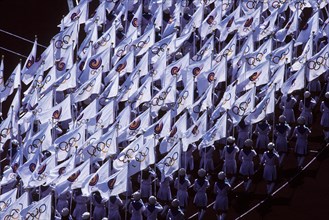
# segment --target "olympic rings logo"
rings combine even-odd
[[[65,84],[71,77],[71,73],[69,71],[65,76],[62,82],[61,83],[61,84]]]
[[[281,60],[282,61],[286,59],[288,54],[289,54],[290,50],[290,48],[287,49],[287,50],[283,52],[279,55],[273,56],[272,58],[272,62],[276,64],[279,64]]]
[[[258,64],[255,62],[261,62],[264,56],[267,52],[267,49],[263,49],[265,50],[262,52],[257,53],[255,57],[246,57],[246,60],[248,64],[252,66],[256,66]]]
[[[95,146],[91,145],[89,149],[88,148],[87,153],[91,156],[92,156],[96,157],[98,153],[102,153],[106,154],[109,150],[111,146],[112,142],[112,138],[108,138],[107,140],[103,142],[103,141],[98,142]]]
[[[4,85],[3,90],[2,88],[1,92],[7,91],[5,90],[10,89],[14,86],[14,79],[15,78],[12,77],[8,78]]]
[[[315,59],[311,60],[307,62],[307,67],[311,70],[318,70],[322,67],[327,68],[329,67],[329,62],[328,57],[329,59],[329,54],[327,51],[323,56],[319,56]]]
[[[216,56],[215,60],[217,63],[221,62],[223,58],[226,58],[232,55],[233,52],[235,47],[235,44],[232,44],[231,46],[223,51],[224,52],[217,55],[219,56]]]
[[[140,48],[141,49],[146,47],[150,41],[150,37],[149,35],[145,41],[142,41],[142,40],[136,44],[133,44],[130,46],[134,48],[132,49]]]
[[[272,3],[272,7],[275,9],[277,9],[280,8],[285,2],[286,4],[286,0],[276,0]]]
[[[6,208],[10,206],[12,202],[11,198],[10,198],[6,201],[0,201],[0,212],[4,211]]]
[[[34,154],[36,149],[38,149],[43,143],[46,137],[45,135],[42,135],[42,137],[34,139],[31,144],[27,146],[28,150],[29,155],[30,154]]]
[[[120,162],[125,163],[129,162],[134,156],[135,154],[140,148],[139,144],[137,144],[132,148],[128,149],[127,151],[122,154],[117,158]]]
[[[78,142],[81,138],[81,134],[79,133],[77,133],[76,137],[71,137],[68,141],[64,141],[60,142],[58,146],[60,150],[67,152],[69,152],[71,148],[72,147],[76,147]]]
[[[163,164],[167,167],[170,167],[174,165],[179,158],[179,156],[178,152],[174,152],[172,156],[167,156],[164,160]]]
[[[152,105],[155,106],[161,106],[165,104],[165,100],[168,95],[170,92],[172,88],[172,86],[170,86],[165,90],[167,91],[162,91],[159,96],[153,98],[153,100],[151,102]]]
[[[258,1],[256,0],[248,0],[245,5],[246,5],[246,6],[249,10],[253,9],[256,9],[256,7],[258,3]]]
[[[15,220],[20,218],[20,212],[23,208],[24,207],[22,203],[20,203],[17,205],[21,207],[17,208],[14,208],[10,210],[10,213],[5,216],[4,215],[4,220]]]
[[[108,34],[104,36],[93,45],[94,49],[96,50],[101,47],[105,47],[107,44],[111,39],[111,38],[110,34]]]
[[[91,92],[96,82],[96,79],[94,79],[86,85],[79,93],[78,95],[81,95],[85,92]]]
[[[181,106],[179,105],[184,105],[185,104],[185,100],[187,99],[189,95],[189,91],[186,90],[182,92],[182,96],[181,94],[177,100],[178,105]]]
[[[132,44],[132,38],[129,43],[127,43],[124,47],[123,45],[123,49],[119,49],[116,53],[116,56],[121,58],[122,57],[129,51],[130,47],[131,46],[129,46],[131,42]]]
[[[159,46],[155,46],[151,48],[151,52],[156,55],[160,56],[160,53],[163,52],[164,52],[168,45],[167,43],[164,43]]]
[[[225,93],[223,98],[224,98],[222,105],[224,105],[229,101],[231,100],[232,94],[230,93]]]
[[[147,157],[149,152],[149,148],[147,147],[146,146],[145,152],[140,151],[135,155],[135,159],[136,161],[141,163],[146,160]]]
[[[240,116],[244,116],[247,110],[249,105],[251,102],[251,98],[250,98],[248,99],[246,100],[248,101],[241,102],[238,106],[236,105],[233,106],[232,111],[235,114]]]
[[[70,35],[64,35],[62,39],[57,40],[54,45],[56,47],[54,48],[61,49],[66,49],[71,45],[69,45],[71,37]]]

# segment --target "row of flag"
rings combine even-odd
[[[110,195],[117,195],[126,191],[129,177],[154,164],[162,174],[162,178],[171,175],[179,169],[181,154],[193,143],[200,141],[199,149],[210,146],[216,141],[226,137],[230,126],[236,126],[242,119],[247,124],[257,123],[275,111],[277,93],[285,95],[304,88],[306,83],[316,79],[328,70],[329,47],[321,44],[321,39],[329,35],[328,2],[312,0],[273,1],[243,0],[238,3],[230,0],[214,1],[174,1],[157,0],[143,1],[132,0],[116,1],[101,1],[93,16],[89,16],[89,0],[83,0],[68,13],[59,24],[60,32],[54,36],[46,50],[37,57],[37,40],[23,66],[19,63],[7,80],[3,81],[4,59],[0,63],[0,103],[10,103],[8,97],[14,94],[9,111],[0,124],[1,136],[0,149],[10,140],[16,139],[19,144],[18,152],[10,157],[11,168],[5,170],[1,185],[8,184],[19,176],[25,189],[48,185],[53,187],[58,194],[80,187],[85,196],[98,189],[107,200]],[[1,201],[12,201],[0,213],[1,217],[5,216],[26,198],[25,192],[16,200],[17,190],[1,196]],[[32,205],[23,204],[20,214],[25,217],[31,209],[41,209],[37,202]],[[305,8],[312,8],[312,14],[302,28],[300,19]],[[104,162],[96,172],[92,172],[92,165],[97,161]],[[302,53],[298,52],[299,45],[303,46]],[[50,205],[43,208],[47,214]]]

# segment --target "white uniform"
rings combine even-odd
[[[291,98],[284,97],[281,99],[280,106],[283,110],[283,114],[286,118],[286,122],[289,123],[295,123],[295,118],[294,109],[293,109],[297,101],[292,95]]]
[[[243,126],[240,124],[236,127],[238,135],[237,144],[240,149],[243,148],[245,140],[249,138],[249,133],[251,129],[250,125],[245,125]]]
[[[329,100],[325,100],[327,101],[322,101],[320,108],[320,110],[322,113],[320,124],[325,128],[329,128]]]
[[[87,203],[89,199],[88,197],[80,195],[77,196],[76,195],[74,199],[76,203],[76,206],[73,212],[73,214],[72,216],[77,220],[82,220],[82,215],[83,213],[88,211],[87,207]]]
[[[312,98],[308,98],[310,99],[305,99],[305,104],[303,100],[300,101],[299,105],[299,109],[301,112],[300,116],[303,116],[305,119],[305,124],[308,125],[312,125],[313,121],[313,116],[312,111],[316,104],[315,100]]]
[[[291,129],[289,125],[285,123],[280,123],[276,125],[275,133],[276,137],[276,148],[279,153],[286,153],[288,149],[288,147],[287,138],[289,134]]]
[[[166,219],[167,220],[183,220],[184,218],[184,214],[180,208],[170,208],[167,214]]]
[[[206,191],[209,186],[209,181],[205,178],[197,178],[194,183],[194,187],[193,187],[195,192],[196,192],[193,203],[198,207],[200,207],[202,208],[207,206],[208,202],[207,193]]]
[[[181,168],[185,168],[187,170],[193,170],[194,168],[194,162],[193,153],[196,148],[195,144],[190,144],[186,152],[182,152],[181,157]]]
[[[161,183],[160,181],[160,186],[157,194],[157,198],[164,201],[170,201],[172,200],[172,196],[171,192],[170,185],[173,180],[174,179],[170,176],[167,176]]]
[[[236,174],[237,170],[236,155],[239,151],[239,149],[234,143],[234,145],[230,147],[229,145],[225,146],[223,150],[222,158],[224,161],[223,167],[223,171],[227,174]]]
[[[231,186],[227,183],[223,181],[224,182],[216,182],[214,186],[214,193],[216,194],[216,198],[214,206],[213,205],[214,210],[219,210],[224,211],[228,210],[228,194],[231,188]]]
[[[66,193],[63,193],[59,195],[57,201],[56,205],[56,209],[60,214],[61,212],[64,208],[69,208],[69,201],[68,201]]]
[[[271,130],[271,126],[267,123],[261,122],[257,124],[255,132],[258,134],[256,142],[256,148],[258,149],[265,150],[269,142],[269,134]]]
[[[130,212],[132,216],[131,215],[131,220],[143,220],[142,212],[143,213],[145,209],[145,206],[142,200],[141,199],[137,201],[132,201],[129,205],[129,212]]]
[[[267,151],[268,152],[264,153],[261,162],[261,164],[265,163],[264,166],[263,178],[267,181],[275,181],[277,178],[277,174],[276,165],[278,161],[279,157],[278,153]]]
[[[123,204],[122,200],[118,197],[110,197],[108,201],[108,210],[109,214],[108,215],[108,219],[115,220],[121,220],[121,218],[119,210],[123,205]]]
[[[106,211],[105,204],[100,201],[97,201],[94,197],[93,199],[94,208],[93,213],[93,219],[103,219],[101,218],[106,217]]]
[[[191,184],[187,177],[184,176],[184,177],[179,176],[175,179],[174,186],[177,190],[177,196],[176,196],[179,201],[179,206],[184,207],[186,207],[188,203],[188,193],[187,191],[189,187]]]
[[[293,136],[296,136],[297,138],[295,148],[295,153],[299,155],[305,155],[307,154],[308,136],[311,132],[310,129],[303,125],[300,125],[296,127],[294,131]]]
[[[141,197],[143,198],[147,198],[152,195],[152,180],[154,176],[150,173],[149,173],[145,175],[149,175],[146,177],[147,176],[142,176],[142,179],[140,181],[141,187]],[[140,179],[140,175],[139,178]]]
[[[156,220],[158,215],[158,213],[160,213],[163,209],[163,207],[158,203],[154,205],[148,204],[147,205],[144,212],[144,216],[145,216],[147,220]]]
[[[254,151],[256,150],[248,150],[242,149],[239,154],[239,160],[242,161],[239,172],[240,172],[241,175],[246,176],[250,176],[254,174],[254,167],[253,158],[258,154]]]
[[[199,152],[201,160],[200,161],[200,168],[204,168],[207,171],[214,170],[213,156],[214,148],[213,146],[209,146],[205,148],[202,148]]]

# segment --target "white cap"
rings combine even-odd
[[[90,213],[88,212],[84,212],[82,215],[82,219],[85,220],[90,219]]]
[[[133,199],[136,201],[140,199],[141,199],[141,195],[139,191],[136,191],[133,195]]]
[[[183,57],[183,54],[181,52],[177,52],[175,56],[176,59],[179,59]]]
[[[305,118],[303,116],[299,116],[301,117],[298,117],[297,122],[298,124],[303,125],[305,124]]]
[[[279,122],[282,123],[286,122],[286,117],[284,115],[280,115],[279,118]]]
[[[272,142],[268,143],[267,149],[268,148],[270,150],[272,150],[275,146],[276,145]]]
[[[312,95],[311,94],[309,91],[305,91],[304,93],[304,97],[307,98],[308,98]]]
[[[198,170],[198,176],[201,177],[205,177],[206,175],[206,170],[205,170],[202,168]]]
[[[218,173],[218,179],[220,180],[224,180],[225,178],[225,173],[222,171]]]
[[[61,211],[61,216],[65,217],[69,215],[69,209],[67,208],[63,208]]]
[[[235,138],[233,136],[229,136],[227,139],[227,143],[231,144],[235,142]]]
[[[253,145],[253,141],[250,139],[246,139],[244,143],[245,146],[250,147]]]
[[[171,206],[176,207],[180,206],[179,205],[179,200],[175,199],[171,202]]]
[[[186,170],[184,168],[180,168],[178,172],[179,177],[180,176],[184,176],[186,174]]]
[[[150,196],[148,200],[151,205],[152,205],[156,204],[157,200],[155,196]]]
[[[325,94],[325,98],[329,99],[329,92],[326,92]]]

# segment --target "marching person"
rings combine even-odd
[[[148,198],[152,195],[152,185],[153,179],[154,179],[156,175],[154,171],[151,169],[149,168],[142,171],[142,176],[140,173],[138,177],[138,179],[140,183],[141,192],[141,196],[143,199]]]
[[[89,201],[89,197],[83,196],[82,193],[81,188],[79,188],[75,190],[73,196],[74,200],[76,203],[76,205],[72,215],[75,219],[79,220],[83,219],[82,216],[84,213],[88,211],[87,206],[87,202]]]
[[[245,140],[247,140],[249,138],[249,134],[251,130],[251,125],[247,125],[244,121],[243,119],[242,119],[236,128],[237,130],[238,135],[237,144],[240,149],[243,148]]]
[[[304,160],[305,156],[307,153],[308,137],[311,132],[311,131],[305,124],[306,121],[304,117],[303,118],[302,116],[297,119],[298,124],[295,128],[292,136],[297,138],[295,147],[295,151],[297,159],[297,163],[298,169],[302,169],[302,167]]]
[[[204,168],[207,172],[215,170],[214,169],[213,154],[215,149],[213,145],[210,145],[210,146],[202,148],[199,150],[200,160],[200,167]]]
[[[188,148],[185,153],[184,150],[181,155],[181,167],[187,170],[193,170],[194,168],[194,162],[193,153],[196,148],[197,150],[197,145],[196,147],[195,143],[191,143],[193,144],[189,144]]]
[[[214,188],[214,194],[216,194],[216,198],[215,203],[213,207],[214,209],[217,213],[217,219],[220,220],[225,220],[228,209],[228,194],[231,189],[231,188],[230,184],[225,181],[225,173],[221,171],[222,172],[218,173],[218,181],[215,183]]]
[[[284,115],[280,115],[279,118],[279,122],[276,126],[275,131],[276,140],[275,145],[276,143],[276,149],[278,152],[280,157],[279,160],[279,166],[281,167],[285,156],[288,151],[288,140],[287,140],[291,130],[291,128],[286,122],[286,118]]]
[[[257,134],[256,147],[257,151],[259,155],[259,159],[261,160],[263,154],[266,149],[269,142],[269,136],[271,129],[271,127],[265,118],[264,120],[263,120],[256,125],[255,134]]]
[[[147,219],[148,220],[156,220],[159,213],[162,212],[163,208],[157,201],[156,197],[154,196],[150,196],[148,200],[149,202],[146,206],[144,213],[144,215]]]
[[[172,195],[170,186],[173,181],[173,179],[171,175],[170,175],[166,177],[160,182],[159,190],[158,188],[157,196],[159,200],[162,204],[164,206],[161,214],[165,213],[169,206],[172,200]]]
[[[180,208],[179,204],[180,204],[179,200],[175,199],[171,202],[171,207],[168,211],[166,218],[166,220],[183,220],[184,218],[184,213]]]
[[[295,97],[291,94],[287,94],[287,96],[283,96],[280,103],[280,108],[284,110],[283,111],[282,116],[283,114],[286,118],[287,123],[292,124],[296,123],[295,122],[295,118],[294,107],[296,105],[297,101]]]
[[[140,192],[136,191],[138,192],[133,193],[133,199],[129,205],[129,207],[128,209],[132,216],[131,215],[131,220],[142,220],[143,218],[143,216],[142,215],[145,209],[145,206],[141,198],[141,196]]]
[[[184,210],[188,203],[188,193],[187,191],[191,184],[189,180],[186,175],[186,172],[184,168],[180,168],[178,172],[178,176],[175,180],[174,185],[175,189],[177,189],[177,196],[176,196],[179,202],[179,206]]]
[[[199,220],[203,219],[204,214],[207,207],[208,201],[207,193],[206,190],[207,190],[209,186],[209,182],[207,178],[206,177],[206,170],[205,170],[201,168],[201,169],[198,170],[198,178],[195,180],[193,189],[196,192],[193,203],[194,203],[199,210],[198,213],[198,218]]]
[[[108,219],[115,220],[121,220],[120,209],[123,205],[123,203],[119,196],[110,196],[110,197],[107,203],[108,211]]]
[[[277,179],[277,173],[276,166],[278,162],[279,158],[279,156],[275,150],[274,147],[274,143],[270,142],[267,147],[268,149],[269,150],[265,152],[262,158],[260,163],[265,165],[264,166],[263,177],[267,182],[267,194],[270,195],[273,191],[276,179]]]
[[[227,139],[227,144],[224,148],[222,152],[221,159],[225,160],[224,161],[223,167],[223,171],[224,171],[231,186],[234,182],[236,177],[237,171],[237,167],[236,156],[239,151],[239,149],[235,143],[235,139],[233,136],[229,136]]]
[[[300,100],[299,107],[299,109],[301,112],[300,116],[304,117],[305,121],[305,125],[307,126],[311,126],[313,122],[313,116],[312,111],[316,104],[315,100],[311,97],[311,93],[309,91],[305,91],[304,96],[304,100]]]
[[[93,214],[93,219],[103,219],[101,218],[106,217],[106,210],[105,205],[102,199],[102,197],[99,191],[97,191],[92,194],[93,195],[92,199],[94,207]]]
[[[324,135],[325,137],[325,141],[328,142],[329,142],[329,92],[326,92],[325,94],[325,98],[321,103],[320,110],[322,114],[320,123],[323,128]]]
[[[244,148],[240,151],[239,156],[239,160],[242,162],[240,168],[239,172],[244,178],[244,183],[245,191],[248,192],[250,188],[252,181],[252,179],[251,179],[254,174],[254,164],[253,160],[256,155],[257,157],[257,154],[255,150],[253,149],[252,144],[253,146],[253,142],[251,139],[247,139],[244,144]]]

